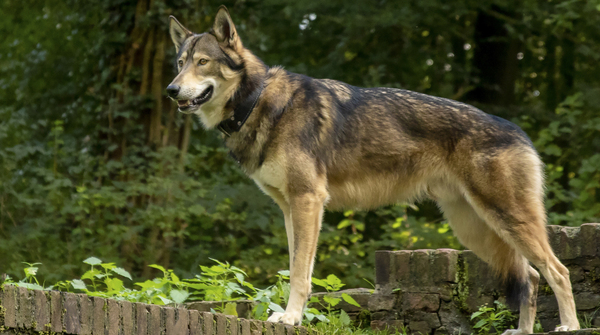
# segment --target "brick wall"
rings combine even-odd
[[[371,313],[371,325],[375,328],[408,326],[411,331],[426,334],[449,334],[459,332],[466,334],[472,333],[470,315],[485,303],[491,306],[496,299],[503,301],[503,289],[489,267],[470,251],[460,251],[449,249],[433,250],[393,251],[378,251],[376,255],[376,290],[369,300],[369,309]],[[569,268],[578,314],[591,316],[593,326],[600,328],[600,224],[585,224],[579,227],[548,226],[548,232],[552,246],[559,258]],[[545,331],[553,330],[559,323],[557,302],[553,293],[543,278],[540,283],[538,297],[538,317]]]
[[[0,334],[46,334],[50,333],[65,334],[100,335],[258,335],[298,335],[307,334],[307,328],[287,326],[282,324],[243,319],[231,316],[178,308],[167,307],[92,297],[86,295],[54,291],[27,290],[26,288],[4,285],[0,294]]]

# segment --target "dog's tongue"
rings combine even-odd
[[[178,101],[178,106],[181,107],[185,107],[189,105],[190,103],[190,101],[188,100],[178,100],[177,103]]]

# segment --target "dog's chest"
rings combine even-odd
[[[252,173],[248,175],[260,185],[266,185],[275,188],[286,194],[286,186],[288,181],[285,168],[283,165],[276,162],[269,161],[264,163],[261,167],[257,169]]]

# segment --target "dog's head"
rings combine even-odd
[[[206,128],[214,128],[223,118],[223,109],[235,91],[241,80],[244,63],[240,54],[243,47],[227,9],[222,5],[218,11],[212,28],[208,33],[196,34],[187,29],[172,16],[170,18],[170,34],[177,52],[176,62],[178,74],[168,86],[167,91],[170,98],[177,101],[180,112],[198,114]]]

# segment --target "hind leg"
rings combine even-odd
[[[507,330],[503,335],[532,334],[536,311],[536,301],[539,276],[535,270],[529,266],[527,260],[485,223],[468,202],[461,196],[447,196],[445,200],[439,200],[438,202],[459,241],[492,267],[507,280],[506,276],[512,276],[521,286],[517,285],[517,288],[528,288],[527,292],[513,292],[517,298],[523,298],[520,305],[519,329]],[[527,294],[526,298],[520,294]],[[507,300],[511,299],[508,295]]]
[[[555,256],[549,244],[546,228],[546,216],[543,204],[543,192],[540,161],[534,153],[523,151],[505,151],[480,162],[482,173],[474,176],[468,180],[465,194],[467,199],[474,209],[499,236],[535,265],[545,278],[557,297],[561,324],[556,330],[576,330],[580,328],[577,318],[575,305],[568,270]]]

